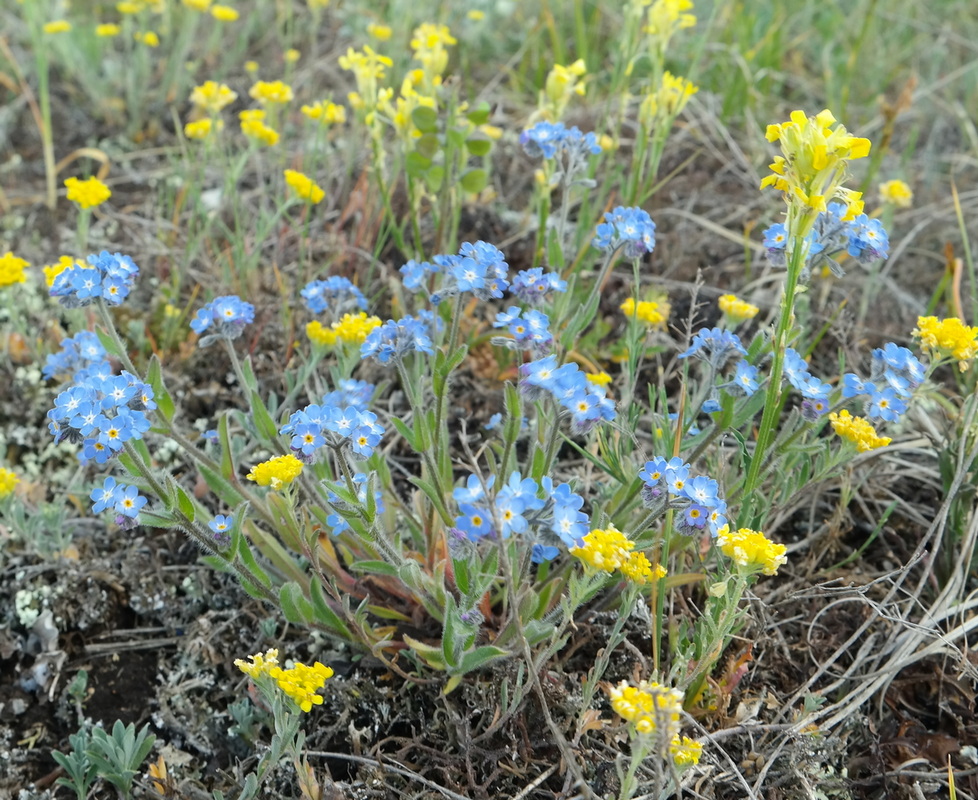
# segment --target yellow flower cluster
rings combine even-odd
[[[105,184],[96,177],[91,177],[83,181],[75,177],[70,177],[63,182],[67,190],[67,199],[76,203],[81,209],[87,209],[98,206],[110,198],[111,192]]]
[[[158,47],[161,42],[157,33],[153,31],[147,31],[145,32],[134,32],[134,40],[147,46],[153,48]]]
[[[148,7],[152,12],[160,14],[164,12],[165,8],[165,0],[120,0],[116,5],[116,9],[120,14],[127,15],[136,15]]]
[[[183,5],[196,11],[202,13],[207,11],[210,6],[211,0],[182,0]]]
[[[284,104],[291,101],[294,97],[293,91],[290,86],[279,80],[271,82],[258,80],[249,90],[249,96],[263,105],[269,105]]]
[[[746,528],[742,528],[735,532],[731,532],[729,526],[725,525],[719,530],[716,542],[722,552],[729,557],[739,566],[754,571],[758,570],[767,575],[775,575],[779,567],[787,562],[785,546],[771,541],[763,533]]]
[[[691,0],[655,0],[649,7],[646,26],[644,32],[666,44],[677,30],[693,27],[696,23],[696,16],[687,12],[694,7]]]
[[[918,317],[917,326],[912,335],[919,340],[923,351],[932,357],[950,357],[958,360],[960,371],[968,370],[970,360],[978,356],[978,327],[967,326],[959,318],[948,318],[941,320],[934,316]]]
[[[585,92],[585,85],[581,79],[586,73],[586,66],[582,58],[567,66],[555,64],[548,74],[541,99],[541,112],[546,119],[553,122],[559,121],[573,95],[583,96]]]
[[[607,372],[602,371],[595,373],[585,373],[585,376],[590,383],[602,387],[610,385],[612,378]]]
[[[364,45],[362,53],[349,47],[346,54],[338,59],[339,66],[343,69],[353,72],[358,91],[349,93],[348,98],[351,106],[365,111],[365,121],[370,125],[374,120],[370,116],[376,108],[379,98],[378,81],[383,80],[386,74],[386,68],[393,66],[393,60],[376,52],[370,46]]]
[[[256,139],[259,143],[269,146],[274,146],[279,140],[279,133],[265,124],[265,111],[261,109],[249,109],[239,113],[241,131],[248,137]]]
[[[414,59],[420,62],[422,75],[411,82],[417,85],[421,85],[423,94],[431,94],[441,83],[443,74],[448,64],[448,52],[446,48],[456,44],[457,40],[452,36],[449,27],[442,24],[424,23],[416,28],[410,43],[413,53]]]
[[[306,331],[308,338],[316,344],[327,346],[334,346],[338,343],[362,344],[371,331],[383,323],[378,317],[368,315],[363,311],[355,315],[347,313],[339,321],[335,322],[327,329],[319,321],[314,321],[307,324]]]
[[[4,498],[12,494],[16,486],[19,482],[18,476],[12,471],[6,468],[0,467],[0,498]]]
[[[4,287],[25,282],[26,278],[24,270],[29,266],[29,262],[21,258],[15,256],[11,251],[9,251],[0,257],[0,287]]]
[[[195,87],[191,93],[190,98],[191,103],[199,109],[209,114],[217,114],[224,108],[235,101],[238,95],[228,85],[209,80]]]
[[[851,136],[841,124],[833,129],[836,119],[827,108],[810,118],[801,110],[792,111],[788,122],[768,126],[766,136],[770,142],[779,141],[782,153],[770,166],[773,174],[762,179],[761,188],[772,186],[785,193],[789,207],[801,207],[802,225],[795,233],[800,236],[807,235],[818,213],[826,211],[827,203],[838,198],[848,209],[844,219],[851,220],[863,211],[861,193],[843,188],[842,183],[846,177],[848,161],[868,156],[871,144],[868,139]]]
[[[672,741],[678,737],[683,698],[683,693],[676,689],[671,689],[655,682],[641,681],[637,687],[629,685],[625,680],[608,690],[613,710],[620,716],[634,725],[636,731],[643,735],[659,733],[664,741]]]
[[[718,306],[731,324],[736,325],[744,321],[754,318],[759,312],[759,308],[738,298],[732,294],[725,294],[720,297],[718,301]]]
[[[344,106],[327,101],[318,101],[312,104],[306,104],[301,107],[301,111],[308,119],[319,122],[324,126],[346,123],[346,110]]]
[[[239,19],[239,12],[231,6],[216,4],[211,9],[211,14],[214,19],[221,22],[231,22]]]
[[[273,490],[277,490],[295,480],[302,473],[303,463],[292,454],[270,459],[254,466],[251,471],[246,477],[262,486],[270,486]]]
[[[584,537],[581,545],[570,548],[570,553],[592,568],[610,573],[617,569],[630,580],[639,584],[646,584],[666,576],[666,569],[659,564],[653,568],[644,553],[634,551],[635,543],[612,526],[607,529],[595,529]]]
[[[270,649],[264,654],[249,655],[250,663],[238,658],[234,663],[243,672],[256,681],[267,675],[275,681],[279,689],[293,699],[303,712],[309,712],[313,705],[321,705],[324,699],[317,693],[334,673],[331,668],[317,661],[311,667],[296,661],[291,669],[282,669],[278,664],[278,649]]]
[[[317,204],[322,201],[325,195],[324,191],[313,180],[303,173],[289,169],[284,170],[284,176],[286,183],[296,194],[301,199],[307,200],[313,204]]]
[[[858,452],[865,452],[884,447],[891,443],[892,439],[888,437],[880,437],[873,426],[867,421],[860,417],[854,417],[844,409],[837,413],[833,412],[828,416],[834,431],[841,437],[857,445]]]
[[[102,38],[107,38],[116,36],[121,33],[121,28],[119,25],[112,23],[105,23],[96,25],[95,30],[96,36]]]
[[[63,19],[46,22],[43,26],[43,32],[46,34],[55,34],[69,32],[71,31],[72,27],[71,23]]]
[[[209,138],[212,133],[223,129],[224,125],[223,120],[210,118],[209,117],[186,123],[184,127],[184,134],[188,139],[203,140]]]
[[[635,318],[651,327],[663,327],[668,317],[669,311],[669,306],[652,301],[640,301],[636,303],[635,299],[630,297],[623,302],[620,307],[625,316]]]
[[[890,204],[902,208],[908,208],[912,205],[913,193],[909,185],[903,181],[895,179],[882,183],[879,188],[879,192],[880,198],[883,203]]]
[[[698,87],[689,80],[666,71],[663,75],[662,83],[657,90],[648,94],[642,102],[639,109],[639,121],[648,130],[653,128],[658,119],[674,119],[683,109],[688,102],[690,97],[698,91]]]
[[[366,30],[369,36],[370,36],[378,41],[388,41],[392,35],[392,30],[390,26],[382,24],[372,23],[368,23]]]
[[[677,767],[681,768],[694,765],[699,762],[702,752],[703,747],[702,743],[685,736],[680,738],[676,737],[670,742],[669,749],[670,756]]]

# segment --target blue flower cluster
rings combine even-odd
[[[338,406],[344,407],[353,406],[362,411],[366,411],[376,389],[375,385],[362,380],[348,379],[341,379],[337,385],[337,389],[324,395],[322,405],[333,407]]]
[[[616,418],[615,403],[607,396],[604,388],[590,382],[575,362],[569,362],[558,366],[556,355],[552,354],[520,366],[520,392],[531,399],[549,393],[558,404],[571,413],[572,430],[579,434],[586,434],[602,420],[611,421]]]
[[[100,513],[108,508],[115,511],[117,515],[115,522],[125,529],[131,529],[137,525],[139,511],[147,504],[147,499],[138,493],[137,487],[119,483],[111,476],[105,478],[103,486],[95,488],[91,493],[89,498],[93,500],[92,513]]]
[[[430,301],[436,305],[447,297],[468,291],[483,301],[502,298],[509,285],[508,278],[508,265],[502,252],[492,244],[482,241],[472,243],[466,242],[461,245],[458,255],[437,255],[431,260],[443,270],[448,280],[439,291],[431,296]]]
[[[420,262],[412,259],[398,269],[403,276],[403,284],[409,291],[417,291],[426,288],[426,284],[429,277],[442,272],[442,268],[440,265],[431,263],[426,261]]]
[[[498,312],[492,327],[500,328],[506,327],[513,338],[495,337],[491,340],[492,344],[506,347],[517,350],[534,350],[542,353],[549,349],[553,343],[553,337],[549,330],[549,319],[547,315],[533,309],[525,311],[516,306],[511,306],[504,312]]]
[[[679,457],[668,459],[657,457],[646,463],[639,476],[644,482],[642,493],[643,505],[658,515],[669,509],[676,510],[676,531],[691,536],[709,529],[711,536],[716,537],[719,531],[727,522],[725,515],[727,508],[725,500],[719,496],[719,487],[717,481],[702,475],[690,476],[691,467]]]
[[[318,280],[310,282],[301,290],[300,294],[307,308],[314,314],[321,314],[328,311],[334,316],[338,318],[343,314],[356,309],[365,310],[369,307],[367,300],[359,288],[346,278],[339,276],[331,276],[323,280]]]
[[[622,247],[625,258],[638,258],[653,251],[655,244],[655,224],[647,212],[638,207],[616,207],[613,211],[604,213],[605,222],[598,225],[592,245],[596,248],[610,253]]]
[[[213,325],[214,333],[201,341],[200,345],[205,346],[217,338],[234,339],[241,335],[246,325],[252,322],[254,318],[254,305],[243,301],[238,296],[219,296],[200,309],[190,324],[191,329],[199,335]]]
[[[442,324],[441,320],[435,317],[433,313],[427,310],[420,310],[415,317],[407,316],[397,321],[390,320],[370,332],[361,346],[361,359],[372,358],[385,365],[397,364],[408,352],[416,351],[430,355],[434,354],[433,337]]]
[[[829,397],[832,387],[816,378],[809,372],[807,362],[793,348],[786,348],[783,365],[782,378],[792,385],[804,398],[801,411],[804,417],[813,422],[829,410]]]
[[[106,250],[96,255],[88,255],[85,266],[76,262],[56,276],[49,292],[50,296],[58,298],[60,303],[67,308],[73,308],[85,306],[95,302],[97,298],[102,298],[107,305],[119,305],[129,294],[139,273],[139,269],[130,257],[120,253],[110,254]]]
[[[734,396],[752,396],[759,388],[758,369],[743,359],[747,352],[738,336],[732,332],[719,328],[703,328],[695,334],[687,350],[677,356],[681,359],[694,357],[705,362],[711,371],[707,382],[712,384],[717,373],[721,371],[730,359],[735,359],[736,363],[734,374],[729,381],[711,387],[710,395],[703,403],[701,410],[706,413],[713,413],[722,410],[718,390],[722,389]]]
[[[82,371],[76,374],[74,384],[56,397],[54,408],[48,412],[49,430],[57,443],[62,441],[81,442],[83,446],[78,458],[84,463],[94,461],[102,465],[122,449],[124,443],[132,439],[140,439],[150,427],[150,422],[145,412],[156,408],[152,388],[127,371],[115,376],[110,373]]]
[[[845,273],[833,256],[844,251],[863,265],[888,257],[889,243],[887,233],[880,221],[861,214],[849,222],[842,219],[847,210],[841,203],[829,203],[826,211],[819,214],[811,231],[806,238],[808,249],[805,276],[813,268],[827,265],[839,278]],[[770,263],[776,267],[784,267],[787,260],[786,248],[788,237],[786,225],[779,223],[768,228],[764,233],[764,243]]]
[[[349,522],[337,511],[327,516],[326,524],[330,526],[332,535],[336,536],[350,528]],[[369,481],[367,473],[360,473],[354,475],[353,480],[357,490],[357,499],[362,504],[366,504]],[[334,509],[346,510],[347,504],[334,492],[330,491],[327,496],[327,500]],[[382,514],[385,510],[382,491],[378,489],[374,491],[375,509],[377,514]]]
[[[383,427],[378,423],[376,414],[354,405],[344,407],[312,404],[292,414],[287,424],[280,429],[279,433],[291,437],[290,448],[296,456],[309,464],[316,460],[318,450],[324,446],[337,450],[351,451],[361,458],[370,458],[384,433]]]
[[[567,128],[562,122],[552,123],[543,121],[525,130],[520,135],[520,143],[527,155],[533,158],[552,159],[560,152],[573,156],[601,154],[602,150],[595,134],[591,132],[584,134],[576,127]]]
[[[461,513],[455,520],[455,529],[469,540],[475,542],[487,536],[501,535],[505,539],[512,534],[527,536],[534,542],[531,559],[535,563],[551,560],[561,552],[558,547],[542,543],[556,535],[568,548],[577,545],[589,531],[589,516],[581,510],[584,500],[565,483],[555,486],[551,478],[545,477],[538,483],[530,478],[523,479],[518,471],[513,471],[504,486],[491,497],[486,492],[493,487],[494,475],[484,485],[476,475],[470,475],[465,486],[454,488],[453,495]]]
[[[841,381],[842,397],[846,399],[865,397],[865,416],[871,420],[897,421],[906,411],[913,391],[924,380],[925,368],[909,349],[890,343],[873,351],[870,380],[863,381],[854,373],[845,373]]]
[[[538,305],[544,302],[550,292],[565,292],[567,288],[567,282],[561,278],[559,274],[555,272],[544,273],[543,269],[538,267],[522,270],[514,276],[509,288],[511,293],[520,301],[533,305]]]
[[[48,355],[42,373],[44,379],[50,379],[59,375],[68,375],[73,377],[79,371],[105,361],[106,352],[96,334],[90,331],[82,331],[74,336],[61,341],[61,350],[57,353]]]

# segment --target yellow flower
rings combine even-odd
[[[314,705],[319,705],[323,704],[323,698],[316,693],[334,673],[331,668],[317,661],[310,667],[296,661],[291,669],[284,670],[279,667],[272,667],[268,673],[276,682],[278,688],[294,700],[299,706],[302,711],[308,713]]]
[[[612,378],[607,372],[602,371],[597,373],[585,373],[585,376],[590,383],[599,386],[608,386],[612,382]]]
[[[315,121],[319,121],[322,125],[326,126],[336,124],[341,124],[346,122],[346,111],[344,106],[327,101],[318,101],[312,104],[306,104],[301,107],[301,112],[308,118]]]
[[[892,439],[888,437],[880,437],[873,426],[867,421],[860,417],[852,417],[849,411],[844,409],[837,413],[830,413],[829,418],[834,431],[841,437],[855,444],[858,452],[865,452],[884,447],[891,443]]]
[[[480,10],[471,10],[467,12],[467,18],[473,21],[482,21],[485,17],[485,13]]]
[[[116,4],[116,9],[120,14],[127,15],[134,15],[139,13],[143,8],[143,3],[139,2],[127,2],[124,0]]]
[[[314,204],[321,202],[324,197],[324,192],[314,181],[304,174],[295,170],[287,169],[284,173],[285,180],[287,185],[292,188],[299,198],[307,200]]]
[[[680,768],[697,764],[700,759],[703,747],[701,743],[688,737],[684,736],[682,738],[676,737],[670,742],[669,748],[669,752],[674,764]]]
[[[726,294],[719,297],[718,304],[720,309],[732,325],[736,325],[746,320],[754,318],[759,312],[759,308],[751,304],[739,299],[734,295],[730,294]]]
[[[268,82],[259,80],[253,85],[249,91],[249,95],[254,99],[263,105],[276,104],[283,104],[292,100],[294,96],[291,87],[281,81]]]
[[[383,323],[378,317],[367,315],[365,311],[354,315],[347,313],[338,321],[333,323],[328,330],[320,322],[314,321],[307,324],[306,329],[307,337],[316,344],[327,346],[334,346],[338,343],[362,344],[371,331]]]
[[[392,35],[392,30],[390,26],[381,24],[369,23],[366,28],[368,35],[379,41],[386,41],[390,39]]]
[[[661,308],[659,303],[651,301],[639,301],[637,304],[634,298],[628,298],[619,306],[625,316],[635,318],[651,327],[663,326],[668,316],[669,311],[668,306]]]
[[[77,264],[82,265],[81,261],[73,258],[70,256],[64,255],[59,257],[58,263],[44,266],[42,268],[48,289],[53,285],[55,278],[65,270]]]
[[[650,6],[644,32],[659,40],[662,49],[676,31],[694,26],[697,18],[692,14],[684,13],[693,8],[692,0],[656,0]]]
[[[75,177],[70,177],[63,182],[67,189],[67,199],[76,203],[81,209],[87,209],[98,206],[110,198],[111,192],[105,184],[95,177],[91,177],[83,181]]]
[[[377,104],[378,90],[377,82],[383,80],[386,74],[386,68],[393,65],[392,59],[376,52],[370,47],[365,45],[362,52],[349,48],[344,56],[340,56],[338,60],[339,65],[342,69],[353,72],[358,89],[357,95],[364,108],[372,109]]]
[[[20,481],[18,476],[12,471],[6,468],[0,467],[0,498],[4,498],[12,494],[16,486]]]
[[[142,43],[149,47],[154,48],[159,46],[160,40],[157,34],[151,30],[146,32],[135,32],[134,37],[135,41]]]
[[[966,371],[969,366],[968,362],[978,356],[978,327],[969,327],[957,318],[949,318],[941,320],[933,316],[918,318],[917,327],[911,334],[919,340],[923,351],[933,358],[948,357],[957,359],[960,371]]]
[[[753,571],[758,570],[767,575],[775,575],[778,568],[787,562],[785,545],[773,543],[762,533],[744,527],[732,533],[726,524],[719,529],[716,541],[722,552],[729,557],[739,566]]]
[[[547,75],[544,88],[541,109],[550,121],[556,121],[561,118],[567,105],[574,94],[581,96],[585,95],[585,87],[583,81],[579,80],[586,72],[586,67],[583,59],[579,59],[568,67],[556,63]]]
[[[249,60],[244,63],[244,67],[245,71],[252,74],[258,71],[259,67],[259,63],[253,60]]]
[[[186,123],[184,130],[184,134],[188,139],[203,140],[209,138],[214,131],[223,129],[223,120],[216,120],[216,124],[212,118],[202,118],[202,119]]]
[[[10,251],[0,257],[0,287],[4,287],[26,282],[25,268],[29,266],[29,262],[16,256]]]
[[[251,109],[240,112],[239,117],[241,130],[245,135],[255,139],[267,146],[274,146],[279,141],[279,134],[275,130],[264,124],[265,112],[260,109]]]
[[[234,663],[240,670],[254,679],[258,679],[263,675],[267,675],[271,669],[278,667],[278,649],[271,649],[263,654],[260,653],[249,656],[251,664],[241,659],[236,659]]]
[[[213,6],[210,10],[212,17],[218,21],[225,22],[231,22],[239,19],[239,13],[237,10],[230,6],[218,4]]]
[[[908,208],[912,205],[913,193],[909,185],[903,181],[895,179],[882,183],[879,188],[880,199],[884,203],[890,204],[902,208]]]
[[[329,4],[331,0],[307,0],[308,4],[310,8],[317,9],[326,8]]]
[[[43,26],[43,32],[47,34],[54,34],[63,33],[71,31],[72,27],[71,23],[63,19],[46,22]]]
[[[104,23],[96,26],[95,30],[96,36],[105,38],[117,36],[122,31],[119,25],[112,23]]]
[[[773,173],[762,180],[761,188],[772,186],[784,192],[790,215],[793,208],[799,216],[800,225],[796,230],[789,226],[797,236],[807,236],[819,212],[825,212],[829,201],[838,200],[848,207],[843,220],[853,220],[863,209],[860,193],[844,188],[841,184],[847,176],[848,161],[868,156],[871,144],[868,139],[851,136],[841,124],[833,129],[836,119],[827,108],[810,118],[801,110],[792,111],[788,122],[768,126],[766,134],[768,141],[779,141],[782,153],[770,166]]]
[[[211,0],[182,0],[183,5],[195,11],[203,13],[207,11],[210,5]]]
[[[698,91],[698,87],[683,77],[674,76],[667,71],[663,74],[662,85],[655,91],[646,96],[639,108],[639,120],[646,129],[654,128],[657,118],[673,119],[680,113],[688,102],[690,97]]]
[[[262,486],[270,486],[273,490],[277,490],[295,480],[302,473],[303,463],[291,454],[270,459],[254,466],[251,471],[246,477]]]
[[[286,63],[296,63],[300,59],[301,55],[300,51],[294,48],[290,48],[283,53],[283,58]]]
[[[616,569],[620,570],[628,579],[636,583],[645,584],[666,576],[666,570],[660,565],[652,566],[644,554],[634,552],[635,543],[611,525],[608,529],[595,529],[584,537],[580,546],[572,547],[569,552],[591,568],[611,573]]]
[[[676,689],[671,689],[655,682],[641,681],[637,687],[631,686],[625,680],[608,690],[613,710],[627,721],[633,724],[636,732],[643,735],[659,733],[663,741],[671,741],[678,737],[683,698],[682,692]]]
[[[225,107],[235,101],[238,95],[226,85],[212,80],[209,80],[195,87],[191,93],[190,98],[191,103],[210,114],[217,114]]]

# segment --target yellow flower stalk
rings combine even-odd
[[[254,466],[246,477],[262,486],[269,486],[274,490],[278,490],[283,486],[291,483],[302,473],[303,463],[291,454],[270,459]]]
[[[583,96],[586,92],[584,83],[581,79],[586,73],[586,67],[583,59],[579,59],[573,63],[567,66],[555,64],[548,74],[541,98],[541,113],[548,121],[555,122],[561,119],[567,106],[574,95]]]
[[[301,111],[308,119],[319,122],[324,126],[342,124],[346,122],[346,110],[344,106],[327,101],[318,101],[312,104],[306,104],[301,107]]]
[[[690,81],[682,77],[673,75],[666,70],[663,75],[660,87],[646,96],[639,108],[639,120],[642,126],[648,131],[654,128],[658,120],[674,120],[687,104],[691,96],[698,91],[698,87]]]
[[[284,104],[291,101],[294,97],[292,88],[288,85],[281,81],[268,82],[259,80],[253,85],[249,91],[249,96],[258,102],[263,105],[275,105]]]
[[[953,358],[958,360],[959,369],[964,372],[969,368],[969,364],[978,354],[978,327],[967,326],[959,318],[948,318],[941,320],[934,316],[918,317],[917,327],[911,334],[919,341],[924,352],[932,358]]]
[[[724,525],[718,532],[716,543],[724,554],[731,558],[738,566],[753,571],[759,571],[766,575],[775,575],[779,567],[787,562],[785,545],[771,542],[763,533],[746,528],[742,528],[735,532],[731,531],[728,525]]]
[[[866,452],[889,445],[893,439],[879,436],[871,423],[860,417],[853,417],[848,410],[844,409],[837,413],[830,413],[829,418],[834,431],[841,437],[855,444],[858,452]]]
[[[75,203],[82,209],[89,209],[105,202],[111,196],[111,192],[105,184],[96,177],[91,177],[85,180],[81,180],[76,177],[70,177],[63,182],[67,190],[67,199]]]

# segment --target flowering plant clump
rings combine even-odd
[[[261,486],[267,486],[277,490],[293,482],[302,473],[303,463],[293,455],[286,455],[273,458],[255,465],[247,475],[247,479],[255,482]]]
[[[130,257],[119,253],[111,254],[103,250],[100,254],[87,256],[85,264],[74,262],[56,276],[50,287],[50,296],[58,298],[62,305],[68,308],[75,308],[92,304],[101,299],[108,305],[120,305],[129,294],[139,273],[139,268]]]

